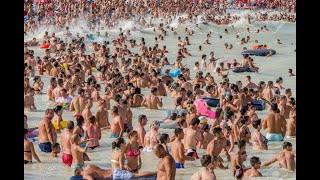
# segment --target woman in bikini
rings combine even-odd
[[[33,87],[35,91],[36,96],[37,95],[42,93],[40,92],[44,89],[43,88],[44,83],[42,82],[40,77],[39,76],[35,76],[34,78],[34,82]]]
[[[29,141],[28,141],[27,137],[28,131],[27,129],[24,129],[24,164],[32,163],[32,156],[39,162],[41,162],[39,158],[34,149],[33,143]]]
[[[265,136],[262,135],[260,131],[262,129],[261,120],[262,119],[259,119],[257,120],[253,122],[252,121],[252,126],[256,129],[252,132],[251,137],[251,139],[253,143],[253,149],[257,149],[268,150],[268,146],[267,145],[268,141]]]
[[[250,124],[249,117],[247,116],[243,116],[240,121],[241,125],[240,125],[241,127],[239,129],[239,134],[240,140],[244,140],[247,144],[249,146],[250,144],[251,134],[249,129],[248,126]]]
[[[101,128],[95,124],[96,120],[95,116],[91,116],[90,118],[89,116],[89,126],[86,128],[84,136],[84,140],[89,139],[93,139],[90,144],[89,148],[94,149],[100,146],[99,143],[100,138],[101,140]]]
[[[127,160],[128,160],[128,166],[131,170],[129,171],[132,173],[138,173],[141,168],[142,164],[140,153],[139,143],[137,142],[138,138],[138,134],[137,131],[133,130],[131,130],[128,134],[129,142],[127,143],[125,151]]]

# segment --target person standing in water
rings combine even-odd
[[[295,162],[294,158],[296,157],[296,153],[292,152],[292,144],[289,142],[284,142],[283,145],[283,150],[278,154],[270,160],[266,162],[261,165],[263,167],[268,166],[271,164],[276,162],[277,160],[279,163],[280,167],[286,169],[290,171],[294,171],[295,169]]]
[[[157,88],[153,87],[151,89],[151,94],[147,95],[144,99],[141,104],[144,106],[145,106],[149,109],[158,109],[158,106],[162,107],[163,106],[162,99],[163,98],[158,98],[157,95]]]
[[[145,145],[144,141],[146,133],[146,130],[144,128],[145,125],[147,124],[148,120],[146,115],[140,114],[142,115],[139,115],[138,119],[138,123],[136,125],[133,129],[133,130],[137,131],[138,135],[139,139],[138,137],[138,142],[140,147],[144,147]]]
[[[260,157],[256,157],[254,156],[250,159],[250,163],[252,167],[252,168],[247,170],[244,174],[244,178],[260,177],[262,176],[261,172],[258,171],[258,168],[259,170],[261,166],[261,162],[259,158]]]
[[[38,139],[40,143],[39,142],[39,147],[42,152],[44,152],[48,153],[52,151],[52,147],[51,146],[57,142],[57,135],[55,131],[55,129],[51,121],[54,115],[54,111],[51,109],[47,109],[45,112],[45,116],[40,122],[38,126],[39,134]]]
[[[39,162],[41,162],[39,158],[34,149],[33,143],[29,141],[28,140],[27,133],[28,135],[28,130],[26,129],[24,129],[24,164],[32,163],[32,157],[33,157]]]
[[[182,138],[183,139],[185,134],[184,133],[183,129],[179,128],[178,128],[174,130],[175,138],[175,139],[172,143],[171,147],[172,157],[174,158],[176,166],[177,169],[184,168],[184,162],[187,161],[193,161],[196,159],[192,157],[185,156],[184,152],[185,150],[184,146],[182,142]]]
[[[203,155],[200,161],[202,166],[200,170],[196,172],[191,176],[191,180],[200,180],[198,179],[205,180],[215,180],[217,179],[215,174],[214,173],[214,169],[221,165],[221,163],[218,157],[217,156]]]
[[[262,125],[264,130],[268,128],[267,132],[266,137],[268,140],[269,141],[282,141],[286,134],[286,121],[284,117],[285,116],[280,115],[279,111],[278,106],[276,103],[272,103],[271,106],[270,111],[271,109],[271,113],[266,116],[264,120]]]
[[[176,172],[176,167],[174,159],[164,148],[162,145],[158,144],[154,146],[154,152],[157,157],[160,158],[158,165],[157,179],[160,180],[175,180]]]
[[[72,136],[74,128],[74,122],[72,121],[68,121],[67,124],[67,129],[62,132],[61,135],[60,139],[62,150],[62,163],[63,163],[71,167],[72,161],[71,145],[70,141],[70,137]]]

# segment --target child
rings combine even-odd
[[[27,92],[27,94],[24,99],[24,106],[25,108],[29,108],[30,111],[35,111],[36,109],[34,102],[34,96],[33,98],[34,94],[34,90],[33,88],[29,88]]]

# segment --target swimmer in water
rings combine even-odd
[[[292,69],[290,69],[292,68],[288,69],[288,77],[291,77],[296,75],[292,73]]]

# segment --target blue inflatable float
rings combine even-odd
[[[217,107],[219,104],[220,100],[217,98],[202,98],[207,104],[208,106],[213,107]]]
[[[235,73],[248,72],[255,72],[248,67],[235,67],[235,69],[234,67],[232,71]]]
[[[252,105],[256,108],[257,111],[261,111],[266,109],[266,105],[264,101],[262,100],[255,100],[257,101],[252,101]]]
[[[241,54],[243,55],[247,55],[262,56],[266,56],[268,55],[270,50],[274,53],[272,54],[276,54],[276,51],[271,49],[267,49],[265,50],[261,49],[258,49],[254,50],[247,50],[242,52]]]
[[[92,34],[86,36],[88,37],[88,38],[92,40],[96,40],[95,39]]]
[[[24,20],[28,20],[29,18],[26,14],[24,17]]]
[[[169,76],[174,78],[180,75],[181,73],[182,72],[178,69],[176,69],[172,72],[169,72]],[[160,76],[164,76],[166,74],[162,72],[161,71]]]

